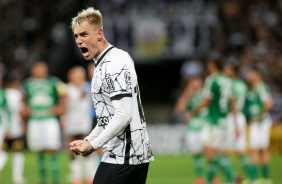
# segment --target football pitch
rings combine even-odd
[[[178,156],[166,155],[155,155],[155,161],[150,164],[149,172],[147,182],[147,184],[193,184],[194,178],[193,161],[191,156],[183,155]],[[27,184],[39,184],[39,179],[37,162],[37,158],[35,154],[29,152],[25,152],[25,168],[24,175]],[[271,176],[275,184],[282,184],[282,155],[278,156],[272,156],[271,165]],[[67,152],[63,152],[59,153],[60,167],[61,184],[66,184],[70,183],[68,177],[69,179],[69,156]],[[11,164],[11,155],[9,155],[9,159],[1,175],[0,182],[2,184],[13,184],[11,177],[12,173]],[[243,172],[241,168],[237,159],[233,156],[233,163],[234,167],[239,174],[243,175]],[[51,173],[48,173],[49,178],[51,178]]]

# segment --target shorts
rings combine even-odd
[[[241,113],[238,113],[236,118],[237,120],[239,132],[239,136],[237,139],[235,133],[234,121],[234,117],[232,113],[230,113],[227,117],[227,125],[226,136],[225,149],[236,151],[243,152],[246,150],[246,144],[247,140],[246,133],[246,120],[245,116]]]
[[[60,125],[58,120],[55,118],[49,118],[51,119],[35,120],[30,120],[28,121],[27,130],[27,142],[29,147],[31,151],[35,151],[37,152],[49,150],[58,150],[60,149],[62,144],[61,139]]]
[[[217,125],[206,123],[203,127],[202,133],[201,134],[201,138],[204,146],[209,147],[216,149],[220,149],[223,140],[222,139],[222,128],[218,125]]]
[[[190,153],[194,155],[199,154],[203,152],[203,143],[201,138],[202,132],[203,131],[196,131],[188,130],[186,137],[186,140],[188,144],[188,148]]]
[[[17,138],[5,139],[3,146],[2,145],[3,150],[13,149],[11,150],[15,151],[22,151],[24,149],[25,143],[24,139],[23,137],[19,137]]]
[[[93,184],[145,184],[146,182],[149,165],[149,163],[145,163],[137,165],[129,165],[113,164],[102,162],[101,162],[95,175],[94,179]]]
[[[250,142],[249,143],[250,149],[263,149],[268,148],[269,144],[270,130],[272,125],[272,121],[270,118],[266,118],[261,122],[252,122],[250,126],[249,137]]]
[[[65,128],[67,135],[75,136],[76,135],[88,135],[92,130],[92,119],[88,118],[83,118],[79,120],[71,119],[66,119]]]

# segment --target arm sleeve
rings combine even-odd
[[[96,126],[92,131],[86,138],[85,136],[85,140],[89,141],[90,142],[97,138],[100,134],[102,129],[102,127],[99,127],[97,124]]]
[[[267,86],[261,84],[258,88],[259,96],[262,102],[265,102],[272,99],[271,94],[270,96],[270,91]]]
[[[213,97],[212,89],[212,85],[213,81],[211,77],[208,77],[205,81],[203,89],[203,94],[204,98],[212,99]]]
[[[132,97],[132,82],[130,70],[130,64],[124,61],[119,61],[121,62],[111,62],[106,64],[104,71],[105,71],[103,81],[104,85],[108,90],[112,101],[123,97]]]
[[[112,139],[117,135],[124,130],[131,121],[131,110],[132,98],[126,97],[125,97],[118,100],[116,100],[112,101],[115,111],[113,118],[111,120],[108,125],[102,133],[98,134],[98,130],[94,130],[97,128],[95,128],[89,136],[90,137],[91,135],[92,140],[89,140],[94,150],[96,150],[103,146],[105,144]]]

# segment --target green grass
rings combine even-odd
[[[157,155],[155,157],[155,161],[151,163],[148,176],[147,184],[192,184],[194,179],[193,161],[191,156],[182,155],[180,156],[173,156],[169,155],[165,156]],[[29,152],[25,152],[25,167],[24,176],[26,179],[28,184],[39,184],[39,179],[37,163],[37,158],[35,154]],[[271,176],[275,184],[282,184],[282,156],[273,156],[271,162]],[[70,183],[68,182],[69,166],[69,155],[65,152],[61,152],[59,155],[60,165],[61,183],[64,184]],[[11,155],[1,175],[0,182],[2,184],[12,184],[11,175]],[[233,158],[234,162],[234,167],[237,173],[243,173],[238,161],[236,158]],[[50,178],[51,178],[50,173],[48,173]]]

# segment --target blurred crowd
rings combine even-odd
[[[154,60],[193,57],[202,59],[216,54],[237,59],[242,67],[247,67],[254,62],[261,64],[270,80],[275,84],[281,82],[279,75],[281,68],[281,21],[282,4],[281,0],[261,0],[257,1],[245,0],[234,1],[206,0],[140,0],[132,2],[127,0],[87,1],[77,1],[73,0],[65,1],[40,1],[36,0],[24,1],[0,0],[0,20],[1,24],[0,33],[0,61],[2,65],[1,70],[13,71],[21,74],[21,78],[26,76],[30,67],[35,61],[45,59],[50,65],[51,73],[59,74],[63,67],[71,67],[67,64],[71,58],[81,59],[74,48],[69,25],[71,18],[81,9],[88,6],[93,6],[101,10],[104,15],[104,26],[105,34],[109,42],[127,51],[138,59],[146,58],[152,56]]]

